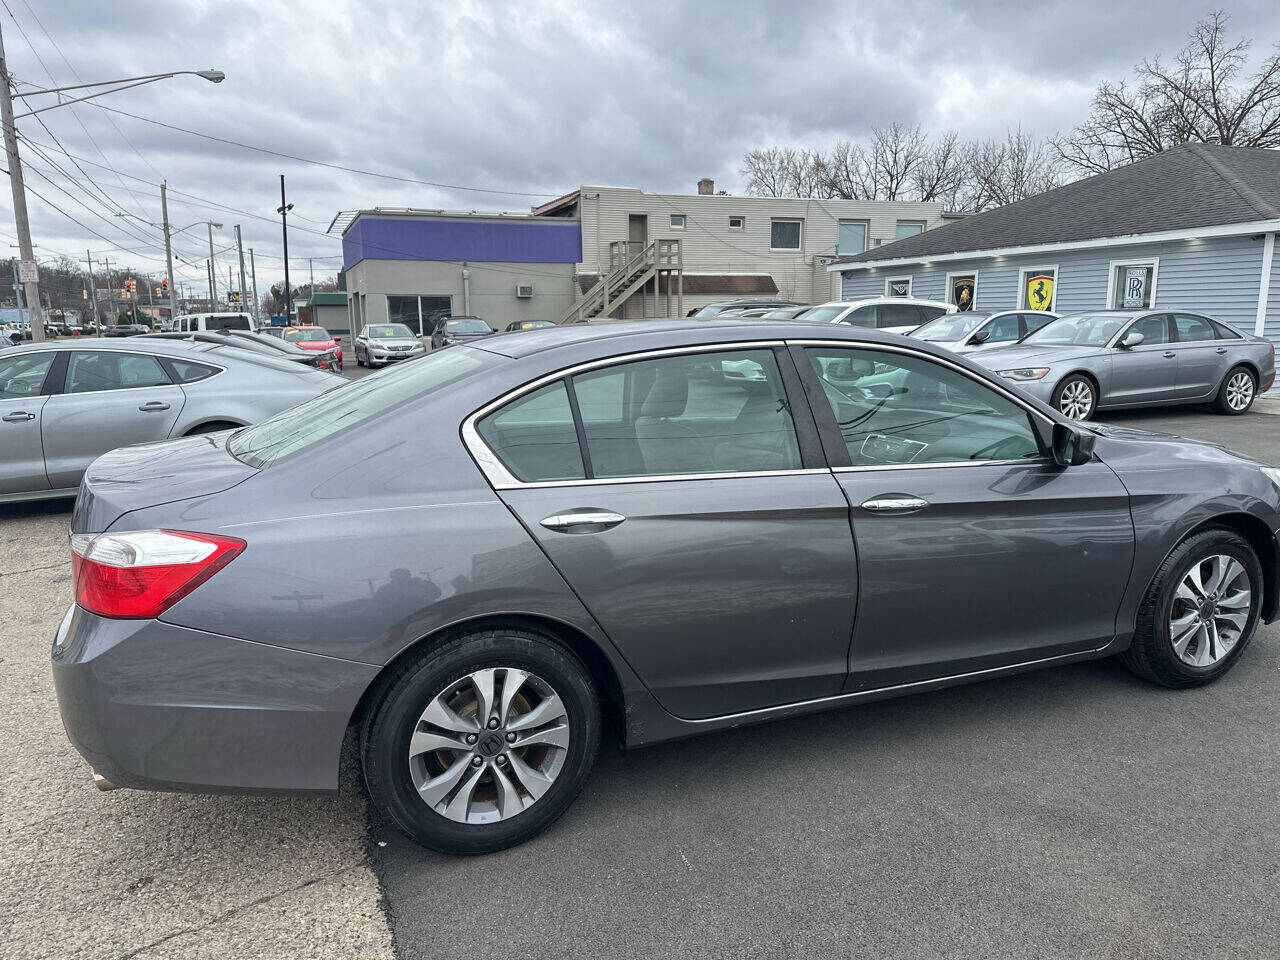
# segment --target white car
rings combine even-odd
[[[1047,311],[1023,310],[976,310],[944,315],[916,329],[910,335],[958,353],[965,353],[996,346],[1008,346],[1058,318],[1058,314]]]
[[[901,334],[909,333],[918,327],[945,314],[956,313],[956,305],[942,302],[904,297],[878,297],[851,301],[834,301],[813,307],[794,318],[800,321],[843,323]]]

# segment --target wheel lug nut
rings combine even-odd
[[[517,734],[513,731],[506,733],[506,739],[508,743],[514,743],[517,738]]]
[[[484,760],[479,756],[474,756],[471,762],[472,766],[477,767],[481,766]]]
[[[495,759],[497,759],[497,763],[501,765],[506,763],[506,759],[505,755],[500,755]]]
[[[469,744],[475,744],[478,738],[476,734],[468,734],[466,737],[466,742]]]
[[[491,718],[488,722],[488,727],[491,729],[497,728],[499,725],[499,720],[496,716]]]

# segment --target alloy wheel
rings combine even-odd
[[[1087,418],[1092,409],[1094,401],[1092,389],[1089,383],[1083,380],[1074,380],[1066,385],[1062,390],[1059,399],[1059,408],[1062,413],[1073,420],[1082,420]]]
[[[1187,665],[1204,668],[1217,663],[1227,656],[1240,640],[1250,617],[1252,598],[1250,581],[1244,566],[1232,556],[1218,554],[1193,563],[1175,592],[1169,623],[1169,634],[1175,654]]]
[[[1252,376],[1244,371],[1237,371],[1228,381],[1226,389],[1226,401],[1231,410],[1242,411],[1248,407],[1252,401],[1255,387]]]
[[[416,722],[407,753],[412,782],[423,801],[440,815],[463,824],[481,824],[505,821],[529,808],[548,792],[565,766],[570,739],[568,710],[551,685],[533,673],[510,667],[480,669],[459,679],[435,695]]]

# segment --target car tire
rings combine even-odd
[[[522,843],[548,828],[574,801],[590,773],[599,748],[602,722],[599,700],[587,669],[571,651],[549,638],[527,630],[510,628],[464,634],[405,662],[389,676],[361,731],[361,760],[365,781],[374,804],[398,829],[419,844],[439,852],[462,855],[491,853]],[[495,731],[474,721],[482,700],[476,678],[486,675],[493,704],[500,713],[509,683],[515,683],[509,709]],[[516,731],[522,717],[531,717],[538,711],[555,718],[551,727],[538,724]],[[533,738],[549,738],[523,749],[507,745],[512,737]],[[457,744],[414,752],[426,739],[440,743],[444,736]],[[430,724],[428,712],[448,720],[453,728]],[[550,743],[552,737],[563,738],[564,745]],[[441,703],[454,713],[439,713]],[[466,737],[479,738],[466,746]]]
[[[1247,367],[1238,366],[1231,369],[1224,378],[1214,402],[1214,410],[1222,415],[1238,416],[1247,413],[1251,408],[1256,397],[1258,384],[1256,376]]]
[[[1091,419],[1096,411],[1099,398],[1097,387],[1090,378],[1080,374],[1073,374],[1060,381],[1052,394],[1052,404],[1056,410],[1073,420],[1086,421]]]
[[[1133,642],[1120,658],[1136,674],[1168,688],[1186,688],[1208,684],[1229,671],[1249,644],[1261,616],[1264,582],[1261,566],[1252,546],[1235,531],[1214,526],[1189,537],[1176,546],[1154,576],[1140,608]],[[1239,570],[1205,593],[1213,597],[1208,619],[1213,631],[1198,626],[1207,611],[1191,612],[1197,608],[1188,598],[1196,593],[1188,585],[1193,570],[1206,589],[1219,561],[1226,571]],[[1247,582],[1248,595],[1241,607],[1240,590]]]
[[[355,355],[357,367],[360,367],[366,365],[360,354],[357,350]]]

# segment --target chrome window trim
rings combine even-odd
[[[532,482],[521,481],[512,474],[481,438],[476,427],[478,420],[510,402],[551,382],[592,370],[634,361],[674,355],[756,349],[771,349],[785,345],[785,340],[771,340],[704,344],[643,350],[576,364],[544,375],[506,393],[475,411],[464,419],[461,428],[462,441],[495,490],[550,486],[595,485],[611,483],[654,482],[668,480],[714,479],[762,475],[773,476],[818,472],[823,473],[825,468],[746,473],[668,475],[661,477],[628,477]]]
[[[210,382],[227,371],[226,367],[208,360],[176,357],[166,354],[155,354],[145,350],[118,348],[113,345],[108,347],[68,347],[56,348],[65,350],[69,353],[76,352],[100,352],[101,350],[150,356],[157,360],[168,359],[186,360],[190,362],[216,368],[217,372],[209,376],[189,384],[193,387],[197,384]],[[174,382],[135,387],[123,387],[92,391],[72,392],[62,391],[48,395],[49,400],[58,397],[77,397],[101,394],[117,394],[142,390],[157,389],[168,387],[183,388],[183,384]],[[67,368],[69,373],[70,356]]]
[[[554,481],[495,483],[494,487],[499,490],[591,486],[697,480],[713,480],[829,474],[830,468],[801,468],[792,470],[764,471],[748,471],[724,473],[702,473],[646,476],[630,476]]]
[[[880,464],[832,467],[830,471],[837,474],[892,470],[913,470],[962,467],[1003,466],[1021,465],[1042,467],[1054,463],[1050,458],[1042,456],[1028,459],[978,460],[945,461],[926,463]]]

